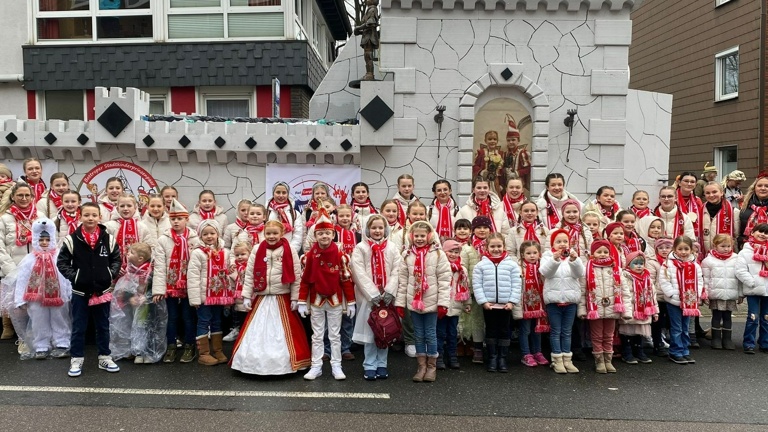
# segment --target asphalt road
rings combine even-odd
[[[692,353],[698,364],[681,366],[655,356],[653,365],[630,365],[617,363],[618,374],[598,375],[591,368],[591,362],[576,362],[583,372],[573,375],[558,375],[544,367],[528,368],[519,363],[519,354],[514,346],[510,374],[491,373],[463,358],[461,371],[440,371],[434,384],[417,384],[410,381],[416,362],[401,353],[390,353],[390,379],[368,383],[362,379],[362,352],[357,360],[344,362],[347,381],[333,381],[328,364],[319,380],[308,382],[297,376],[258,378],[232,371],[224,365],[206,367],[195,364],[138,365],[120,361],[121,372],[113,375],[97,369],[94,347],[88,347],[84,374],[78,378],[67,377],[68,360],[19,361],[13,343],[0,342],[0,425],[16,424],[15,430],[37,430],[44,424],[60,429],[67,424],[78,430],[207,430],[220,423],[218,430],[230,430],[247,425],[254,430],[319,430],[331,428],[342,430],[409,430],[429,427],[438,430],[494,430],[524,427],[530,430],[592,430],[609,426],[612,431],[635,430],[739,430],[766,430],[768,426],[768,400],[766,395],[768,355],[759,353],[750,357],[738,351],[713,351],[706,346]],[[741,332],[744,324],[736,324],[735,334]]]

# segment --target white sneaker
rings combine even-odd
[[[145,361],[144,357],[140,356],[135,356],[134,360],[134,364],[141,364],[145,363]]]
[[[415,345],[406,345],[405,350],[404,350],[406,355],[409,357],[414,358],[416,357],[416,350]]]
[[[105,355],[99,355],[98,358],[98,365],[99,369],[105,370],[111,373],[119,372],[120,370],[119,366],[112,360],[111,356]]]
[[[332,374],[335,380],[344,380],[346,379],[346,375],[344,374],[341,366],[332,366]]]
[[[70,363],[70,367],[68,372],[68,376],[73,377],[77,377],[81,375],[82,371],[82,366],[84,361],[84,357],[72,357]]]
[[[236,340],[239,335],[239,328],[233,328],[227,335],[223,337],[223,341],[226,342],[232,342]]]
[[[19,339],[18,338],[15,344],[18,346],[17,351],[18,354],[28,354],[31,352],[30,351],[27,345],[23,340]]]
[[[305,374],[303,378],[306,380],[314,380],[318,377],[322,375],[322,367],[314,367],[310,368],[309,372]]]

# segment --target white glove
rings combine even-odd
[[[355,305],[348,305],[347,308],[347,315],[349,318],[353,318],[355,314],[356,310]]]
[[[243,305],[246,310],[247,311],[251,311],[252,307],[252,300],[247,298],[243,300]]]
[[[298,307],[298,311],[300,315],[302,318],[306,318],[308,314],[308,309],[306,304],[299,304]]]
[[[291,302],[291,311],[296,311],[298,306],[298,301],[294,300],[292,301]]]

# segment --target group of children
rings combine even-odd
[[[551,173],[537,202],[526,198],[522,181],[512,174],[501,197],[492,192],[489,181],[477,178],[467,203],[461,206],[454,200],[448,180],[433,184],[434,199],[428,204],[413,196],[413,177],[404,174],[398,178],[398,193],[377,208],[372,205],[366,183],[354,184],[351,204],[336,205],[324,183],[314,185],[312,199],[302,214],[295,209],[287,183],[276,183],[266,206],[246,200],[238,202],[235,222],[230,224],[211,190],[202,191],[192,212],[179,202],[177,191],[169,185],[150,198],[141,215],[135,197],[124,193],[120,179],[110,178],[99,202],[82,202],[63,173],[55,173],[48,191],[18,180],[10,190],[9,202],[0,218],[0,268],[3,272],[4,306],[27,350],[27,358],[71,357],[69,376],[82,374],[86,328],[91,317],[95,326],[99,369],[118,372],[117,360],[126,358],[138,363],[175,362],[181,347],[180,363],[225,364],[247,374],[280,375],[304,370],[307,381],[321,377],[324,359],[330,360],[332,377],[345,380],[341,359],[355,358],[349,351],[353,342],[363,346],[365,380],[387,379],[388,348],[379,342],[368,317],[390,310],[400,316],[405,353],[418,359],[413,382],[435,382],[437,370],[460,367],[458,340],[472,341],[473,360],[492,372],[508,372],[512,329],[516,327],[524,366],[549,365],[557,373],[577,373],[573,352],[591,346],[597,373],[616,373],[612,361],[618,354],[628,364],[652,362],[642,348],[645,340],[653,340],[654,352],[680,364],[691,364],[692,322],[704,302],[712,309],[712,348],[733,349],[731,314],[745,297],[759,301],[768,295],[768,218],[764,209],[748,220],[747,239],[737,256],[738,212],[723,197],[719,183],[705,185],[706,204],[686,193],[685,174],[678,189],[661,188],[658,208],[650,209],[648,192],[636,191],[629,210],[620,209],[612,187],[600,188],[594,201],[584,205],[566,192],[563,176]],[[754,353],[756,323],[744,338],[744,351]],[[768,352],[768,335],[761,315],[759,347]],[[224,338],[223,317],[230,310],[234,329]],[[541,337],[549,332],[550,358],[545,357]],[[223,351],[226,339],[235,340],[230,359]]]

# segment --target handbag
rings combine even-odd
[[[376,346],[380,349],[384,349],[389,347],[400,339],[402,332],[402,324],[395,308],[393,304],[387,305],[381,304],[378,306],[373,306],[367,322],[371,329],[374,335],[374,339]]]

